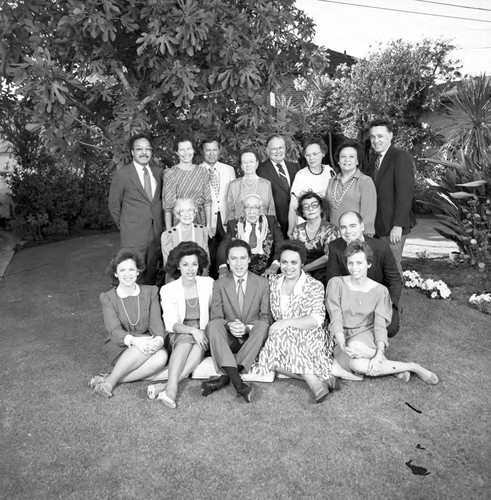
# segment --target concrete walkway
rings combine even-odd
[[[438,258],[447,257],[451,252],[459,250],[454,242],[447,240],[438,234],[433,228],[439,225],[437,219],[425,218],[418,219],[417,224],[407,239],[403,255],[404,258],[417,258],[419,254],[427,253],[428,258]],[[6,269],[15,252],[14,248],[18,240],[14,236],[12,232],[0,230],[0,280],[4,277]]]
[[[404,258],[417,258],[421,254],[426,253],[428,258],[446,258],[453,252],[458,252],[458,247],[454,242],[446,239],[436,232],[434,228],[437,227],[444,229],[440,224],[437,219],[431,218],[417,218],[417,224],[408,237],[405,244],[403,255]]]

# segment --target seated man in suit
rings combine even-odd
[[[276,274],[279,268],[278,251],[279,245],[285,240],[275,216],[267,216],[263,214],[263,204],[261,199],[257,194],[252,194],[243,199],[243,207],[245,216],[238,219],[229,220],[226,225],[226,236],[219,246],[217,254],[217,264],[219,268],[219,277],[227,276],[228,272],[226,264],[227,258],[226,252],[229,244],[234,239],[240,239],[246,241],[251,248],[252,255],[249,270],[258,275],[265,275]]]
[[[271,184],[276,214],[279,225],[285,238],[287,237],[288,225],[288,217],[290,201],[290,190],[296,175],[300,168],[300,164],[285,160],[286,154],[286,147],[285,140],[280,135],[271,135],[267,141],[267,149],[268,159],[261,163],[257,171],[258,176],[268,180]]]
[[[202,383],[202,395],[206,396],[224,387],[231,381],[238,394],[244,398],[246,402],[251,402],[253,386],[244,382],[240,375],[241,370],[249,371],[259,352],[266,340],[272,319],[270,310],[269,287],[267,279],[248,272],[248,268],[251,258],[251,249],[245,241],[238,239],[231,241],[227,249],[227,262],[233,275],[218,280],[214,283],[209,322],[206,330],[216,370],[225,373],[217,378],[212,378]]]
[[[327,264],[326,278],[328,283],[332,277],[349,275],[344,254],[348,243],[355,240],[365,241],[373,251],[374,256],[372,265],[369,267],[367,276],[373,280],[387,287],[393,304],[393,310],[392,321],[388,328],[388,336],[393,337],[398,332],[400,327],[399,304],[402,291],[402,283],[395,259],[387,241],[373,238],[363,235],[364,227],[361,215],[356,212],[346,212],[339,218],[339,226],[341,237],[329,242],[329,256]]]

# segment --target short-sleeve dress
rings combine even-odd
[[[158,290],[156,286],[140,285],[137,290],[138,294],[123,298],[118,295],[116,287],[100,295],[105,328],[107,333],[104,339],[103,351],[109,362],[114,365],[119,357],[128,347],[123,343],[125,336],[129,334],[135,336],[158,336],[165,337],[165,333],[158,296]]]
[[[291,238],[297,240],[302,241],[305,245],[307,253],[306,265],[325,255],[329,256],[329,243],[340,236],[337,226],[329,222],[322,220],[321,224],[314,238],[310,239],[307,234],[306,229],[306,222],[296,225],[292,232]],[[320,281],[325,285],[326,276],[326,272],[325,268],[320,268],[309,273],[315,278]]]
[[[328,380],[331,375],[333,358],[332,356],[333,342],[327,330],[325,323],[324,289],[321,283],[310,276],[303,271],[289,298],[282,297],[281,292],[284,276],[276,275],[270,277],[270,288],[271,310],[275,321],[291,318],[299,318],[314,315],[322,321],[319,327],[311,329],[302,329],[290,327],[270,335],[260,353],[258,361],[253,366],[251,370],[257,373],[264,374],[273,371],[277,368],[281,368],[289,372],[297,374],[311,374],[316,375],[323,380]],[[284,304],[286,299],[288,303]]]
[[[203,165],[194,165],[194,169],[187,171],[176,165],[165,172],[163,183],[162,202],[164,211],[172,211],[178,198],[190,198],[196,203],[198,210],[195,219],[196,224],[206,225],[206,221],[205,206],[212,206],[211,192],[208,171]]]
[[[347,346],[351,340],[355,339],[372,348],[376,348],[376,341],[382,341],[388,346],[387,327],[391,323],[392,313],[392,305],[388,289],[383,285],[376,283],[374,287],[367,292],[354,290],[348,285],[349,276],[333,277],[328,284],[326,306],[331,321],[329,327],[331,334],[344,331]]]

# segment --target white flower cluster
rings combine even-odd
[[[411,270],[403,271],[403,277],[405,278],[404,285],[410,288],[420,288],[432,298],[434,299],[438,298],[447,299],[451,296],[451,292],[447,285],[441,280],[436,281],[432,279],[428,279],[424,280],[416,271]]]
[[[487,303],[491,304],[491,293],[483,293],[479,295],[475,293],[469,298],[469,302],[474,305],[480,305],[486,303]]]

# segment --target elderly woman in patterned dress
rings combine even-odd
[[[251,370],[262,375],[272,371],[305,381],[311,390],[317,404],[323,402],[330,392],[338,388],[336,379],[332,375],[332,353],[333,343],[328,333],[325,323],[324,288],[322,284],[304,272],[302,268],[306,258],[305,246],[298,241],[288,240],[281,245],[280,264],[282,274],[270,276],[270,299],[272,315],[275,321],[270,327],[268,339],[260,353],[258,361]]]
[[[171,229],[173,225],[173,212],[177,199],[182,198],[189,198],[193,200],[197,207],[197,211],[195,221],[196,224],[211,227],[211,207],[212,203],[209,179],[209,172],[204,166],[193,164],[194,150],[192,142],[190,139],[184,137],[177,141],[177,152],[180,162],[169,170],[165,172],[163,184],[162,201],[164,211],[165,223],[165,227],[167,231]]]
[[[337,225],[327,222],[328,206],[326,200],[315,192],[308,191],[299,196],[297,213],[307,221],[296,225],[292,232],[291,238],[303,242],[307,251],[306,263],[303,270],[309,273],[316,279],[322,282],[325,287],[326,283],[326,268],[329,252],[329,243],[340,236]]]

